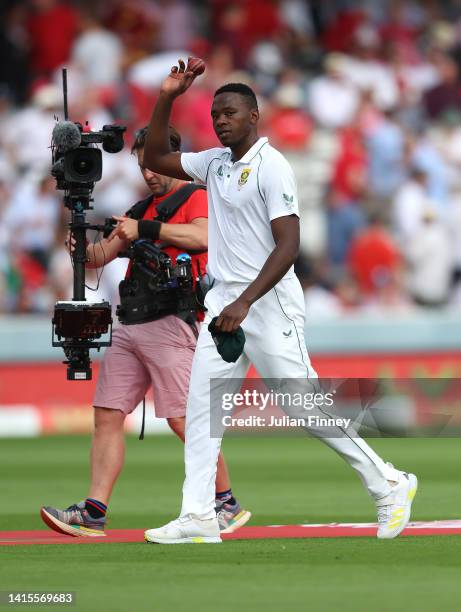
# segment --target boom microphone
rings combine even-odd
[[[74,149],[80,146],[81,142],[81,133],[77,125],[70,121],[63,121],[57,123],[53,129],[52,136],[53,142],[60,152],[65,152]]]

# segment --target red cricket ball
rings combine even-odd
[[[205,70],[205,62],[201,59],[199,58],[189,57],[188,60],[187,70],[193,71],[195,75],[202,75]]]

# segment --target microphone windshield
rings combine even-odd
[[[60,152],[64,152],[79,147],[81,143],[81,133],[77,125],[70,121],[65,121],[61,122],[58,122],[53,129],[52,136],[53,142]]]

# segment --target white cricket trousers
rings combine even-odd
[[[224,379],[225,392],[234,393],[240,392],[231,379],[244,379],[251,361],[263,379],[296,379],[317,378],[317,374],[311,365],[306,348],[304,336],[305,312],[303,292],[298,279],[295,277],[281,281],[251,307],[248,315],[242,324],[246,339],[244,354],[234,363],[226,363],[219,354],[208,329],[208,324],[213,317],[219,315],[223,308],[241,295],[247,285],[238,283],[221,283],[211,289],[206,296],[207,315],[200,332],[192,366],[186,417],[185,444],[185,478],[181,516],[190,515],[205,519],[215,517],[215,482],[217,462],[222,438],[210,437],[210,379]],[[385,463],[353,430],[339,430],[332,435],[333,429],[329,428],[329,437],[325,437],[325,432],[310,427],[309,432],[320,439],[335,451],[355,469],[370,494],[375,500],[385,497],[392,490],[387,480],[398,480],[398,472]]]

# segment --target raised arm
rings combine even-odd
[[[172,67],[171,72],[161,85],[159,96],[153,111],[148,130],[144,151],[144,165],[154,172],[183,180],[190,180],[191,177],[184,172],[181,165],[181,153],[170,151],[168,126],[169,126],[172,107],[175,98],[184,93],[191,85],[196,77],[204,71],[204,61],[189,57],[187,67],[181,58],[178,62],[178,66]]]

